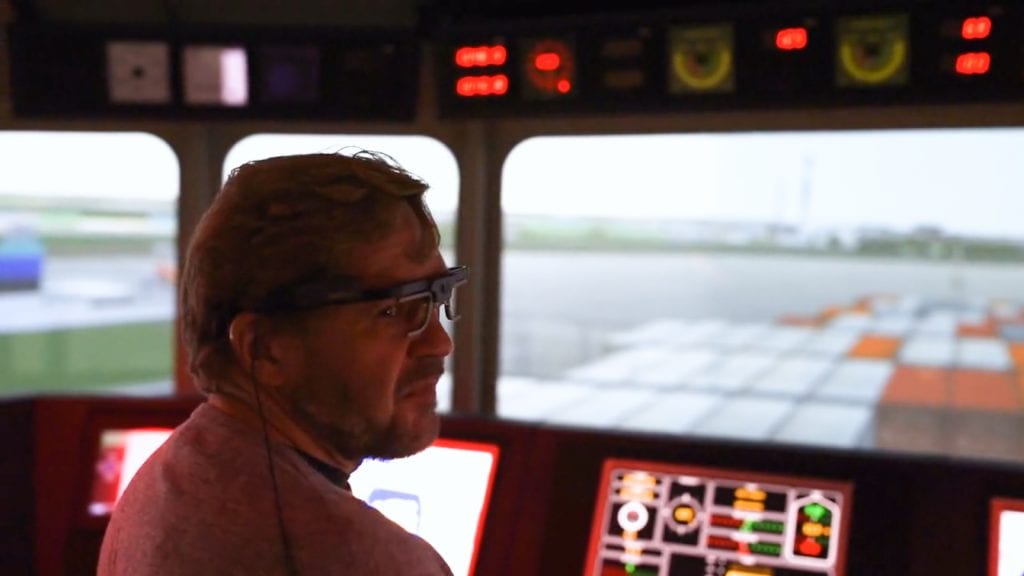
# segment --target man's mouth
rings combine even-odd
[[[435,398],[437,383],[442,374],[437,374],[420,378],[408,382],[402,386],[399,396],[402,398],[419,397],[426,397]]]

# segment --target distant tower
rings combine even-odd
[[[800,188],[799,211],[799,217],[798,224],[801,232],[805,232],[809,222],[809,216],[813,186],[814,157],[809,154],[805,153],[802,160]]]

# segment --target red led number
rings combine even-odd
[[[542,52],[535,57],[534,64],[535,68],[540,71],[549,72],[557,70],[561,65],[561,58],[556,52]]]
[[[777,32],[775,41],[777,49],[786,51],[793,50],[800,50],[806,47],[808,39],[806,28],[800,27],[782,29]]]
[[[495,75],[491,76],[467,76],[459,78],[456,85],[456,91],[460,96],[467,97],[502,95],[506,94],[508,90],[508,78],[504,75]]]
[[[992,22],[990,18],[984,16],[978,17],[966,18],[963,22],[961,32],[962,38],[968,40],[975,40],[987,38],[990,34],[992,29]]]
[[[956,73],[963,75],[981,75],[985,74],[989,71],[991,59],[989,53],[985,52],[972,52],[959,55],[956,62]]]
[[[507,53],[506,48],[502,45],[496,45],[494,46],[484,46],[462,47],[457,50],[455,54],[455,62],[459,67],[468,68],[475,67],[498,66],[504,65],[507,59]]]

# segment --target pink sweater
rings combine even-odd
[[[199,407],[141,469],[119,501],[104,537],[97,576],[292,575],[284,552],[262,435],[205,403]],[[375,576],[380,575],[451,576],[451,570],[429,544],[401,528],[344,489],[334,485],[291,448],[282,444],[272,444],[283,517],[296,569],[294,576],[346,575]]]

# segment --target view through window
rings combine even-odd
[[[507,158],[502,182],[505,225],[498,411],[503,417],[721,438],[1024,460],[1024,227],[1024,129],[930,129],[912,130],[701,134],[532,138],[522,143]]]
[[[171,394],[179,167],[174,151],[156,136],[140,133],[0,131],[0,396],[48,393],[94,393]]]

